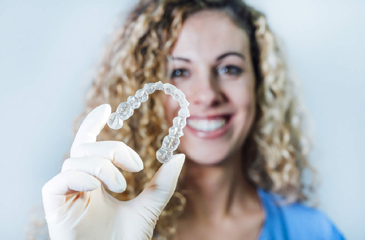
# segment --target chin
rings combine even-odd
[[[209,149],[200,148],[202,149],[191,150],[189,151],[182,151],[186,156],[187,161],[190,161],[196,164],[209,166],[210,165],[216,165],[220,164],[226,160],[228,156],[228,152],[222,151],[212,151]]]
[[[187,161],[190,161],[196,164],[203,166],[210,166],[217,165],[221,164],[224,160],[223,159],[211,160],[207,161],[206,159],[191,159],[187,158]]]

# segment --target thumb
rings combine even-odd
[[[155,224],[162,211],[168,203],[176,188],[177,181],[179,176],[181,172],[182,167],[185,161],[185,154],[179,154],[173,155],[170,161],[162,165],[151,180],[147,185],[145,189],[135,198],[137,206],[140,212],[146,219],[153,220],[153,224]]]

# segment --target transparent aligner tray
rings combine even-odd
[[[116,130],[122,128],[123,122],[129,118],[133,115],[135,109],[139,108],[142,102],[146,102],[148,99],[148,95],[151,94],[157,90],[163,90],[167,94],[172,96],[174,100],[179,102],[181,108],[180,109],[177,116],[173,119],[173,126],[169,128],[169,134],[165,136],[163,140],[162,147],[156,152],[156,156],[158,160],[162,163],[166,163],[172,158],[173,152],[177,149],[180,142],[179,138],[184,135],[182,131],[186,124],[186,118],[190,116],[189,110],[188,109],[189,103],[186,99],[184,93],[173,85],[169,83],[163,83],[161,81],[154,83],[146,83],[143,88],[136,91],[135,95],[128,97],[127,102],[121,102],[116,111],[117,112],[112,113],[107,123],[109,127]]]

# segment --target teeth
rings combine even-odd
[[[191,127],[198,130],[203,131],[205,131],[210,132],[208,131],[213,131],[222,127],[227,123],[226,119],[210,119],[212,120],[204,119],[187,119],[187,124]]]

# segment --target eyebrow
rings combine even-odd
[[[235,52],[229,52],[225,53],[221,55],[217,58],[217,61],[219,61],[228,56],[232,55],[237,56],[241,58],[243,59],[241,60],[245,60],[245,58],[241,53]]]
[[[230,56],[231,55],[237,56],[244,60],[245,60],[244,54],[243,56],[241,53],[235,52],[228,52],[223,54],[218,57],[217,57],[216,61],[219,61],[226,57]],[[181,57],[172,57],[173,60],[177,60],[184,61],[190,63],[191,61],[189,59]]]
[[[180,57],[172,57],[173,60],[177,60],[184,61],[189,63],[192,62],[188,59]]]

